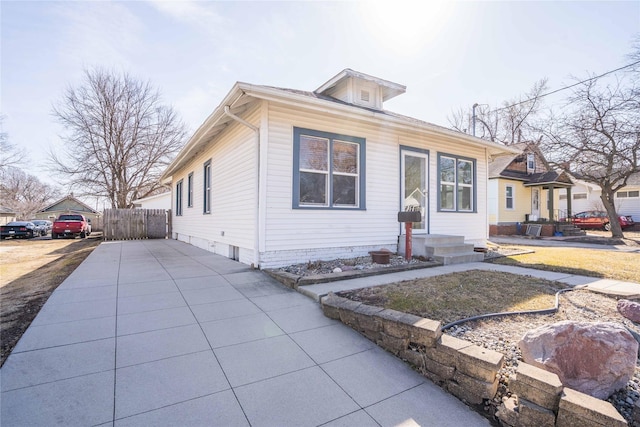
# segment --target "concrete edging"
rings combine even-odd
[[[504,355],[457,338],[442,334],[440,322],[393,310],[368,305],[330,293],[319,300],[325,316],[338,320],[362,334],[386,350],[408,362],[426,377],[460,399],[482,412],[483,401],[493,399],[496,395],[499,382],[498,372],[504,364]],[[496,414],[502,425],[516,427],[537,427],[541,426],[558,427],[622,427],[628,424],[610,403],[562,386],[557,375],[525,363],[520,363],[516,374],[510,378],[509,384],[514,395],[504,400]]]
[[[360,270],[351,270],[338,273],[321,274],[304,276],[298,275],[275,269],[265,269],[264,272],[284,285],[292,289],[298,289],[299,286],[305,286],[317,284],[379,275],[442,266],[441,263],[434,261],[424,261],[419,264],[408,264]]]

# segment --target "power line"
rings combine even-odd
[[[511,105],[499,108],[489,112],[497,112],[516,106],[538,99],[569,89],[576,86],[599,78],[618,71],[640,64],[640,60],[635,62],[621,67],[613,70],[608,71],[600,75],[592,77],[562,88],[540,95],[539,96],[515,103]]]

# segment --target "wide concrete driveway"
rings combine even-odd
[[[489,426],[485,419],[399,361],[344,325],[324,317],[317,303],[236,262],[173,240],[102,243],[54,292],[1,369],[1,426],[99,425],[134,426],[158,425],[259,426]]]

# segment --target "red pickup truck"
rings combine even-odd
[[[91,226],[89,220],[82,215],[76,214],[61,214],[54,222],[52,226],[52,239],[56,239],[59,237],[70,237],[75,238],[76,236],[80,236],[80,238],[84,238],[91,234]]]

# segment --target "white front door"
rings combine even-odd
[[[413,233],[428,233],[428,153],[403,149],[401,149],[401,211],[421,211],[422,222],[413,223]],[[404,234],[404,226],[401,226],[402,232]]]
[[[537,220],[540,216],[540,190],[537,188],[532,188],[531,191],[532,200],[531,201],[531,213],[530,220]]]

